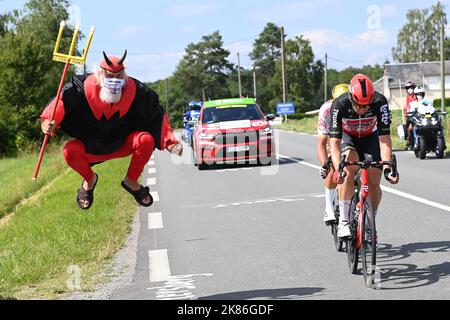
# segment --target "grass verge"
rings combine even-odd
[[[95,202],[91,210],[86,212],[79,210],[75,202],[76,192],[82,179],[74,172],[63,167],[60,151],[47,156],[47,162],[53,160],[57,165],[44,164],[41,178],[38,185],[25,189],[27,194],[37,191],[30,199],[14,209],[13,216],[8,223],[0,228],[0,298],[31,299],[55,299],[72,292],[72,288],[68,284],[77,284],[76,273],[70,273],[80,269],[81,291],[90,291],[100,279],[96,276],[105,268],[107,263],[120,248],[130,230],[132,221],[137,209],[135,202],[119,185],[125,174],[130,159],[112,160],[95,168],[100,177],[95,193]],[[34,167],[35,156],[26,156],[15,161],[11,159],[0,160],[1,170],[14,177],[11,194],[17,199],[16,193],[23,197],[23,192],[16,191],[31,183],[32,170],[23,175],[24,167]],[[17,200],[13,201],[3,194],[0,203],[3,208],[14,205]],[[36,190],[57,177],[48,190]],[[8,182],[3,183],[10,188]]]
[[[25,153],[17,158],[12,158],[0,159],[0,219],[7,214],[12,212],[19,203],[40,189],[61,174],[67,167],[63,159],[60,145],[50,145],[46,153],[40,170],[39,177],[36,181],[32,181],[34,170],[39,156],[35,153]]]

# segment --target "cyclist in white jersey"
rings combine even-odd
[[[329,145],[330,128],[331,118],[331,107],[334,100],[340,96],[349,92],[348,84],[339,84],[333,88],[333,99],[326,102],[320,109],[318,122],[317,157],[322,166],[320,173],[324,180],[325,194],[325,205],[326,205],[324,221],[327,225],[328,224],[336,221],[333,205],[333,198],[337,185],[333,181],[334,168],[331,162],[328,161],[330,152]]]

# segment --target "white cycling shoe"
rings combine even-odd
[[[324,221],[326,224],[330,224],[336,222],[336,219],[335,214],[333,211],[332,213],[326,212],[325,214]]]
[[[346,221],[343,221],[339,224],[338,229],[337,236],[340,238],[347,238],[351,236],[350,228],[350,224]]]

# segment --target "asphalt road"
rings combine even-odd
[[[315,137],[296,133],[279,131],[279,165],[261,168],[254,165],[217,166],[206,171],[199,171],[193,166],[188,148],[183,159],[173,157],[167,153],[158,153],[146,170],[146,178],[157,199],[153,207],[141,210],[136,271],[132,285],[115,291],[110,299],[223,299],[227,300],[258,299],[450,299],[450,159],[420,161],[411,152],[397,152],[401,182],[398,186],[389,186],[395,193],[385,191],[377,219],[380,245],[378,259],[380,279],[379,290],[366,289],[362,274],[350,275],[345,254],[335,251],[330,231],[323,223],[324,202],[323,183],[316,168]]]

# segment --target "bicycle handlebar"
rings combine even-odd
[[[370,167],[377,167],[387,165],[391,167],[392,169],[392,175],[395,179],[396,178],[398,174],[397,167],[397,160],[395,155],[392,155],[392,161],[366,161],[368,160],[358,162],[352,161],[346,161],[346,159],[345,155],[341,155],[341,161],[339,165],[339,169],[340,175],[343,179],[345,176],[344,168],[347,166],[358,166],[364,169],[366,169]]]

